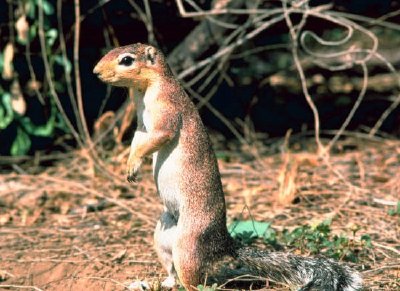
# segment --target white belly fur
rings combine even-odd
[[[177,216],[179,212],[179,204],[181,193],[180,177],[182,177],[182,167],[180,162],[181,150],[177,142],[172,141],[172,142],[165,146],[159,151],[153,154],[153,172],[156,185],[160,196],[164,204],[170,212]]]
[[[167,144],[162,146],[162,148],[157,152],[153,153],[153,173],[158,192],[164,204],[170,212],[178,218],[179,212],[179,205],[178,201],[181,201],[180,179],[182,171],[182,167],[180,162],[181,152],[178,140],[179,140],[179,133],[174,139]],[[157,84],[148,88],[142,100],[141,99],[142,105],[138,107],[138,116],[140,115],[146,132],[150,133],[154,129],[152,117],[150,110],[159,95],[160,89]]]

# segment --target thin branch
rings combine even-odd
[[[38,291],[44,291],[44,290],[39,288],[35,286],[23,285],[16,285],[8,284],[10,285],[4,284],[0,284],[0,288],[5,288],[9,289],[7,288],[20,289],[32,289]]]
[[[284,15],[290,34],[292,42],[292,48],[291,48],[293,59],[301,81],[302,90],[308,104],[313,114],[314,118],[314,122],[315,138],[317,146],[320,153],[324,152],[324,146],[320,139],[320,122],[319,113],[317,108],[308,90],[306,78],[304,71],[301,65],[300,59],[298,53],[298,40],[299,34],[301,27],[295,28],[290,18],[290,11],[287,6],[287,2],[286,0],[282,3],[283,5]]]
[[[182,2],[182,0],[176,0],[176,2],[179,12],[182,17],[189,18],[193,18],[212,15],[234,14],[242,15],[255,14],[261,14],[268,13],[272,10],[270,9],[243,9],[225,8],[227,7],[221,8],[216,8],[208,11],[202,10],[194,12],[190,12],[186,11]]]
[[[270,20],[266,21],[259,27],[249,33],[243,37],[237,40],[233,43],[221,49],[213,55],[199,62],[195,65],[179,73],[178,78],[182,79],[189,75],[193,73],[197,70],[217,60],[227,54],[232,52],[236,48],[240,46],[249,40],[252,39],[269,27],[283,20],[285,16],[279,15],[274,18]]]
[[[399,106],[400,102],[400,94],[398,94],[396,98],[393,102],[385,111],[378,120],[369,133],[371,136],[376,134],[376,133],[382,125],[383,123],[390,114]],[[377,53],[373,54],[379,59],[386,64],[387,68],[397,77],[399,90],[400,88],[400,75],[396,70],[393,65],[384,58],[381,54]]]
[[[235,29],[240,26],[234,24],[228,23],[220,20],[204,12],[194,1],[190,0],[184,0],[188,3],[199,13],[203,13],[203,17],[204,15],[210,22],[214,24],[222,27],[228,29]],[[227,1],[225,0],[224,1],[224,7],[226,7],[232,0]],[[220,7],[216,8],[212,9],[214,10],[218,10],[222,8]]]
[[[231,123],[228,119],[208,102],[204,102],[204,106],[213,113],[216,117],[220,119],[221,121],[232,133],[242,144],[247,144],[247,142],[242,136],[239,132]],[[201,95],[192,89],[190,88],[186,88],[191,96],[192,96],[200,101],[204,99]]]
[[[145,8],[146,15],[147,17],[147,21],[145,22],[148,33],[148,40],[150,44],[155,45],[157,44],[157,42],[155,37],[153,23],[151,11],[149,3],[149,0],[143,0]]]
[[[355,103],[354,104],[350,112],[346,118],[342,125],[335,135],[330,141],[328,145],[328,149],[331,149],[336,141],[337,141],[344,131],[350,122],[354,115],[356,111],[359,107],[365,96],[366,90],[367,92],[368,78],[368,70],[365,63],[361,63],[361,67],[363,71],[363,81],[362,88]]]
[[[84,134],[84,141],[89,143],[90,146],[91,142],[91,139],[86,120],[84,112],[83,100],[82,93],[80,73],[79,64],[79,55],[80,33],[80,0],[74,0],[75,14],[75,21],[74,40],[73,53],[74,67],[75,81],[76,91],[77,103],[79,111],[80,120]]]
[[[79,135],[73,126],[71,122],[65,112],[55,88],[51,73],[52,72],[47,55],[46,41],[45,37],[44,26],[43,0],[39,0],[40,5],[38,7],[38,21],[39,19],[38,28],[38,32],[43,62],[45,70],[45,76],[47,81],[49,85],[50,92],[55,101],[56,105],[71,133],[74,137],[77,143],[81,146],[83,146],[82,141]]]
[[[154,28],[153,26],[151,12],[148,0],[143,0],[145,5],[145,13],[142,9],[134,0],[128,0],[128,2],[135,10],[137,14],[145,26],[148,34],[148,40],[150,44],[156,45],[156,39],[154,33]]]
[[[30,43],[29,38],[25,46],[25,55],[27,62],[31,80],[35,83],[39,82],[37,80],[35,71],[34,71],[31,58]],[[39,86],[33,86],[33,89],[40,103],[43,105],[45,104],[44,96],[43,95],[40,91],[38,87]]]
[[[72,108],[74,113],[80,135],[83,136],[84,134],[82,122],[79,116],[79,112],[75,97],[70,74],[67,69],[67,66],[63,65],[65,77],[67,90],[71,103]],[[58,28],[60,40],[60,45],[61,53],[64,59],[68,61],[67,52],[65,38],[63,30],[62,11],[62,6],[63,0],[57,0],[57,18]]]
[[[394,30],[400,31],[400,25],[395,23],[384,21],[369,17],[350,13],[334,11],[327,11],[326,14],[337,17],[345,18],[354,20],[355,21],[365,22],[370,24],[373,25],[377,25],[388,28]]]

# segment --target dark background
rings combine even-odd
[[[295,132],[313,130],[313,116],[302,93],[297,73],[293,66],[290,51],[290,41],[286,24],[282,21],[234,51],[235,56],[252,49],[269,45],[282,44],[288,46],[242,57],[231,57],[226,64],[226,71],[229,81],[218,82],[214,79],[205,90],[205,94],[215,86],[219,86],[209,102],[232,122],[240,133],[244,128],[235,120],[250,120],[255,131],[265,133],[270,137],[283,136],[290,128]],[[113,47],[138,42],[148,42],[148,35],[145,25],[127,0],[114,0],[103,4],[98,1],[87,0],[79,2],[82,18],[80,36],[80,72],[85,115],[91,131],[95,120],[105,111],[119,109],[126,99],[127,94],[125,89],[112,88],[109,100],[103,100],[108,88],[92,74],[93,67],[105,52]],[[175,1],[149,1],[157,44],[168,56],[205,18],[184,18],[180,16]],[[323,130],[338,129],[347,116],[359,93],[356,87],[348,92],[338,92],[329,88],[321,89],[322,85],[309,87],[317,105]],[[393,86],[385,89],[376,90],[372,87],[368,90],[365,98],[348,127],[349,130],[366,131],[375,124],[379,117],[390,105],[394,96],[399,93],[399,87]],[[44,124],[49,118],[51,96],[45,83],[43,60],[38,37],[31,38],[30,49],[32,64],[38,80],[44,84],[41,90],[46,99],[46,105],[41,104],[36,97],[24,95],[27,106],[26,116],[36,125]],[[380,0],[344,1],[310,1],[311,6],[332,3],[330,10],[377,18],[400,9],[400,1]],[[1,1],[0,6],[0,48],[4,49],[5,44],[16,37],[9,24],[15,22],[18,1]],[[336,77],[340,81],[359,82],[362,78],[361,69],[356,67],[338,72],[330,72],[314,66],[306,66],[307,77],[322,76],[327,84]],[[400,30],[383,28],[366,23],[359,23],[376,34],[382,44],[381,48],[387,56],[399,50]],[[69,59],[73,59],[73,30],[75,18],[73,1],[62,1],[62,23]],[[22,89],[31,78],[26,60],[25,45],[15,42],[15,55],[13,64]],[[61,125],[50,136],[42,137],[31,135],[32,146],[27,153],[31,154],[38,150],[53,151],[56,140],[65,135],[65,131]],[[58,92],[63,106],[70,120],[76,127],[76,121],[72,110],[67,91],[62,87],[65,78],[62,66],[55,64],[53,68],[53,77],[60,85]],[[8,155],[15,139],[20,122],[16,119],[8,127],[0,131],[0,155]],[[205,123],[209,128],[222,133],[228,138],[233,138],[231,131],[212,113],[203,106],[200,111]],[[329,34],[336,29],[335,25],[316,19],[310,18],[305,28],[321,35]],[[400,112],[397,108],[384,122],[381,131],[398,137]],[[208,57],[218,50],[218,39],[209,39],[211,45],[198,57],[198,61]],[[59,20],[56,12],[45,16],[45,28],[57,28]],[[387,73],[387,69],[381,64],[372,63],[369,67],[371,77]],[[268,81],[270,77],[277,74],[289,83],[274,86]],[[0,83],[3,93],[10,91],[11,81],[0,79]],[[262,4],[266,8],[280,7],[278,1],[268,1]],[[209,9],[213,3],[204,0],[196,2],[204,9]],[[59,54],[59,42],[57,38],[49,53]],[[37,11],[27,19],[31,25],[37,22]],[[400,20],[399,16],[390,17],[387,21],[398,24]],[[392,63],[398,70],[400,63],[400,58],[393,58]],[[244,23],[247,18],[243,16],[235,19],[236,24]],[[75,146],[74,140],[67,138],[62,143]],[[201,85],[201,80],[191,87],[196,91]],[[144,10],[143,0],[134,2]],[[47,1],[56,9],[58,1]],[[196,74],[185,77],[186,81],[192,79]],[[178,73],[185,68],[176,67],[175,72]]]

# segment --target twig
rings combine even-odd
[[[207,11],[203,10],[198,11],[194,12],[190,12],[186,11],[182,2],[182,0],[176,0],[176,2],[179,12],[182,17],[188,18],[192,18],[211,15],[233,14],[245,15],[250,14],[262,14],[270,12],[270,9],[244,9],[222,8],[218,8]]]
[[[116,280],[111,278],[98,277],[94,276],[86,276],[84,277],[74,277],[77,279],[89,279],[103,281],[107,282],[111,282],[118,286],[124,287],[124,288],[128,289],[128,287],[127,285]]]
[[[84,111],[82,93],[80,73],[79,64],[79,54],[80,32],[80,0],[74,0],[75,16],[74,44],[73,49],[74,70],[76,91],[77,103],[79,112],[80,120],[84,134],[84,141],[88,143],[91,147],[91,139],[87,125],[85,116]]]
[[[293,59],[297,69],[301,82],[303,93],[310,108],[313,114],[314,118],[314,123],[315,137],[316,143],[318,147],[318,151],[321,153],[325,152],[325,148],[320,139],[320,122],[319,113],[317,108],[309,93],[306,79],[304,71],[301,65],[298,53],[298,43],[299,33],[303,25],[304,27],[304,22],[301,23],[302,25],[295,28],[290,17],[290,11],[287,5],[287,0],[286,0],[281,4],[283,5],[284,15],[290,34],[292,41],[292,48],[291,48]]]
[[[383,123],[389,115],[393,112],[395,108],[397,108],[400,103],[400,94],[398,94],[396,98],[393,102],[385,111],[381,116],[369,133],[371,136],[376,134],[376,133],[382,125]],[[398,80],[398,85],[400,90],[400,76],[399,74],[391,63],[386,60],[381,54],[375,52],[375,56],[386,64],[387,68],[393,73],[395,74]]]
[[[157,43],[154,32],[153,22],[152,17],[151,11],[149,3],[149,0],[143,0],[145,8],[145,10],[147,18],[146,25],[148,33],[148,40],[150,44],[156,45]]]
[[[371,25],[375,25],[385,21],[390,18],[400,15],[400,9],[398,9],[396,10],[391,12],[377,18],[370,22]]]
[[[151,221],[148,216],[142,214],[142,213],[138,212],[126,205],[121,201],[119,199],[107,196],[104,194],[94,189],[88,187],[79,182],[69,181],[57,177],[45,176],[40,176],[39,179],[42,179],[48,181],[52,181],[58,184],[67,184],[72,188],[74,187],[82,190],[83,192],[90,193],[98,197],[103,198],[112,203],[133,214],[137,217],[143,220],[143,222]],[[38,178],[37,176],[36,179]]]
[[[239,26],[237,25],[225,22],[213,17],[206,13],[207,14],[203,14],[209,21],[224,28],[231,29],[235,29]],[[202,13],[204,12],[194,1],[190,0],[184,0],[193,7],[198,13]],[[232,0],[224,0],[222,1],[225,8]],[[219,7],[217,8],[213,8],[213,10],[217,10],[222,9]],[[218,1],[215,1],[216,5],[213,6],[218,6]]]
[[[246,140],[244,139],[238,131],[225,116],[224,116],[208,102],[205,102],[204,105],[207,109],[211,111],[215,116],[221,120],[224,124],[233,134],[242,144],[247,144]],[[204,99],[202,96],[190,88],[186,88],[193,97],[201,101]]]
[[[397,204],[397,202],[395,201],[390,201],[382,199],[377,198],[373,198],[373,200],[375,203],[387,206],[396,206]]]
[[[148,0],[143,0],[145,8],[145,12],[143,12],[143,11],[139,5],[133,0],[128,0],[128,3],[133,7],[145,26],[148,33],[148,40],[150,44],[156,45],[157,43],[154,33],[154,28],[153,26],[151,12]]]
[[[371,270],[368,270],[361,273],[363,274],[367,274],[381,272],[379,271],[390,269],[400,269],[400,264],[395,264],[393,265],[387,265],[375,268]],[[379,287],[381,287],[380,284]]]
[[[363,81],[362,88],[355,103],[354,104],[350,112],[347,116],[345,120],[333,138],[332,138],[327,146],[330,150],[332,148],[334,144],[340,137],[341,136],[353,117],[356,111],[359,107],[365,96],[366,90],[367,90],[368,80],[368,70],[365,63],[364,62],[360,64],[363,71]]]
[[[327,11],[326,14],[337,17],[343,17],[345,18],[368,23],[372,25],[377,25],[388,28],[394,30],[400,31],[400,25],[395,23],[384,21],[369,17],[350,13],[334,11]]]
[[[50,92],[55,101],[57,107],[68,127],[75,139],[77,143],[81,146],[83,146],[82,141],[79,135],[73,126],[65,112],[55,88],[51,73],[52,72],[49,63],[47,55],[46,42],[44,30],[44,23],[43,0],[39,0],[38,11],[38,20],[39,18],[38,31],[39,39],[45,72],[46,79],[49,85]]]
[[[27,61],[29,72],[33,83],[38,83],[35,72],[33,68],[31,57],[30,46],[30,41],[28,40],[25,46],[25,56]],[[40,91],[38,87],[39,86],[33,86],[33,89],[39,101],[43,106],[45,103],[43,95]]]
[[[262,32],[267,28],[283,20],[284,16],[279,14],[281,11],[281,9],[277,9],[272,12],[268,13],[268,17],[275,14],[279,15],[270,20],[266,21],[261,25],[243,37],[237,40],[233,43],[221,49],[213,55],[201,61],[187,69],[178,74],[178,79],[182,79],[191,74],[197,70],[217,60],[225,55],[230,53],[236,48],[240,46],[249,40],[255,37]]]
[[[22,285],[12,285],[0,284],[0,288],[8,288],[6,289],[10,288],[23,289],[32,289],[38,291],[44,291],[44,290],[39,288],[35,286],[31,286],[27,285],[26,286]]]
[[[377,246],[384,249],[388,250],[400,256],[400,251],[396,249],[393,247],[387,246],[377,242],[373,242],[373,245]]]
[[[67,69],[67,66],[63,65],[67,90],[71,104],[75,117],[80,135],[83,136],[84,134],[83,128],[82,121],[79,117],[79,112],[78,107],[76,102],[70,74]],[[57,16],[58,28],[60,40],[60,45],[61,53],[64,59],[68,61],[64,32],[63,33],[62,8],[62,0],[57,0]]]

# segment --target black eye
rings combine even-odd
[[[127,56],[123,57],[119,62],[119,65],[129,66],[133,64],[134,60],[135,59],[129,56]]]

